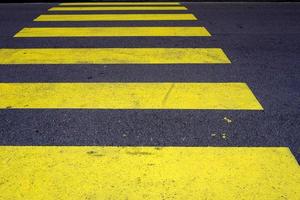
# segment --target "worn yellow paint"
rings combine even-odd
[[[58,5],[65,6],[75,6],[90,5],[90,6],[95,5],[99,5],[105,6],[110,5],[121,5],[125,6],[132,5],[130,6],[143,5],[180,5],[180,3],[178,2],[74,2],[72,3],[61,3]]]
[[[192,64],[211,63],[230,63],[230,61],[222,50],[218,48],[29,48],[27,49],[0,49],[0,64],[177,64],[188,63]]]
[[[0,83],[0,108],[4,109],[9,108],[15,109],[22,108],[38,108],[71,109],[75,108],[90,109],[214,109],[247,110],[262,110],[263,108],[245,83]]]
[[[37,27],[32,28],[24,28],[14,36],[17,37],[97,37],[112,37],[133,36],[210,36],[209,32],[203,27],[42,27],[44,28]]]
[[[138,10],[187,10],[187,8],[183,6],[95,6],[89,7],[86,6],[82,7],[54,7],[47,10],[50,11],[114,11],[123,10],[121,11],[128,10],[133,10],[137,11]]]
[[[300,195],[300,168],[288,148],[280,147],[264,148],[252,147],[161,147],[97,147],[93,146],[71,147],[63,147],[1,146],[0,151],[0,178],[1,182],[0,191],[0,199],[11,200],[27,199],[36,200],[47,200],[58,199],[71,200],[94,199],[198,199],[216,199],[220,200],[239,199],[253,199],[268,200],[281,199],[298,200]]]
[[[189,20],[197,20],[197,18],[192,14],[77,14],[79,15],[73,14],[54,14],[52,15],[41,15],[34,20],[35,21],[152,21],[156,20],[158,21],[162,21]]]

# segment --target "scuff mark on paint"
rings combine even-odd
[[[162,106],[163,104],[164,106],[167,101],[170,95],[170,94],[172,91],[175,85],[175,83],[172,83],[169,89],[165,95],[162,102]]]

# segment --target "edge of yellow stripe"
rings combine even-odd
[[[49,15],[45,14],[38,17],[33,20],[35,21],[174,21],[197,20],[197,18],[192,14],[186,13],[184,14],[57,14]]]
[[[58,5],[63,6],[74,6],[91,5],[97,5],[101,6],[101,5],[105,6],[107,5],[111,6],[116,5],[133,5],[131,6],[140,5],[181,5],[181,3],[179,2],[79,2],[77,3],[61,3]]]
[[[95,6],[91,7],[53,7],[47,10],[50,11],[118,11],[123,10],[121,11],[132,10],[136,11],[145,10],[186,10],[188,9],[184,6],[136,6],[132,7],[126,6],[127,7],[121,6],[104,6],[100,7],[98,6]]]

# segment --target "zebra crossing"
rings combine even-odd
[[[245,198],[274,199],[282,197],[295,200],[299,196],[300,178],[299,168],[289,149],[284,147],[193,147],[105,146],[74,146],[0,146],[0,159],[7,165],[0,167],[0,179],[9,183],[0,188],[0,199],[62,199],[230,199]],[[208,110],[212,112],[219,110],[236,110],[261,112],[263,107],[246,82],[88,82],[21,82],[19,83],[0,83],[0,109],[14,110],[19,109],[29,110],[34,109],[75,109],[138,110],[142,112],[146,110]],[[0,49],[0,65],[41,65],[79,65],[98,64],[167,65],[177,64],[217,65],[221,68],[231,64],[230,58],[221,47],[205,48],[200,46],[196,48],[169,48],[165,47],[153,48],[148,47],[136,48],[12,48]],[[114,3],[104,2],[86,2],[84,3],[62,3],[49,9],[47,14],[42,14],[33,21],[38,22],[65,22],[114,21],[192,21],[199,20],[191,13],[179,13],[189,11],[187,7],[177,2],[141,2],[137,3],[123,2]],[[25,27],[15,34],[14,38],[33,38],[115,37],[215,37],[206,27],[186,26],[151,27],[147,26],[129,27],[109,26],[111,27]],[[174,11],[177,13],[121,13],[124,11]],[[116,11],[116,14],[103,14],[102,11]],[[83,14],[77,11],[88,12]]]

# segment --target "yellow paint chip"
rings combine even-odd
[[[13,37],[117,37],[148,36],[183,36],[187,37],[194,36],[210,36],[209,32],[203,27],[41,27],[36,27],[32,28],[24,28]]]
[[[72,200],[93,199],[215,199],[221,200],[236,199],[281,199],[298,200],[300,193],[300,168],[288,148],[214,147],[165,147],[159,148],[149,147],[40,147],[1,146],[0,151],[0,178],[1,182],[0,191],[0,199],[23,199],[45,199],[68,199]]]
[[[261,110],[263,109],[251,91],[245,83],[0,83],[0,108],[4,109],[9,108],[15,109],[20,108],[30,109],[28,108],[68,109],[78,108],[85,109],[202,109],[247,110]]]
[[[0,64],[184,64],[182,63],[191,64],[228,64],[230,61],[223,51],[222,49],[216,48],[29,48],[27,49],[0,49]]]

